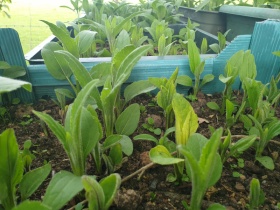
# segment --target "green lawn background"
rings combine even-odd
[[[10,9],[9,13],[11,18],[0,16],[0,28],[14,28],[19,34],[21,41],[24,53],[26,54],[28,52],[49,36],[51,35],[51,32],[47,26],[39,20],[46,20],[50,22],[54,23],[58,20],[65,22],[73,20],[77,17],[74,11],[64,8],[59,7],[63,5],[71,6],[70,1],[71,0],[13,0],[12,4],[9,5]]]

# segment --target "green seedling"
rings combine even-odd
[[[202,87],[206,84],[210,82],[214,79],[214,75],[210,74],[205,75],[201,82],[201,74],[203,73],[205,64],[205,60],[201,61],[199,51],[195,43],[192,39],[188,39],[188,52],[190,69],[192,73],[194,76],[194,85],[192,81],[192,80],[193,79],[186,75],[180,76],[179,75],[177,82],[182,85],[193,88],[193,93],[191,98],[196,98],[197,94]]]
[[[155,86],[160,90],[157,95],[156,97],[157,101],[157,104],[164,110],[165,124],[166,130],[174,125],[174,112],[172,106],[172,102],[173,98],[176,93],[176,85],[177,77],[179,70],[177,67],[174,72],[169,79],[165,78],[150,78],[148,79],[150,83],[151,83]]]
[[[229,130],[228,131],[228,135],[220,145],[220,153],[222,160],[223,164],[229,157],[234,156],[232,157],[237,157],[252,146],[256,140],[257,135],[250,135],[250,136],[239,139],[236,143],[233,144],[231,138],[231,134]]]
[[[161,133],[161,129],[159,128],[155,128],[154,125],[154,119],[150,117],[147,119],[147,123],[142,124],[142,127],[147,130],[155,134],[156,135],[160,135]]]
[[[35,158],[35,155],[31,153],[30,149],[32,145],[32,144],[31,140],[26,140],[24,143],[23,147],[23,151],[21,152],[21,156],[23,161],[23,165],[25,169],[25,171],[30,171],[30,169],[32,162]]]
[[[121,179],[120,175],[116,174],[111,174],[103,179],[99,182],[98,182],[93,178],[89,176],[84,176],[82,177],[82,181],[84,188],[86,192],[86,198],[88,201],[89,209],[96,210],[105,210],[109,209],[109,208],[113,202],[115,197],[116,196],[121,183]]]
[[[170,153],[175,152],[176,150],[176,145],[173,141],[169,140],[168,135],[174,132],[175,132],[175,127],[170,127],[172,128],[167,129],[164,134],[160,139],[158,139],[151,135],[147,134],[142,134],[138,135],[133,138],[135,140],[142,140],[151,141],[155,143],[157,145],[162,145],[167,148]]]
[[[260,205],[262,205],[264,203],[265,199],[264,192],[261,190],[259,180],[255,178],[254,177],[251,181],[250,186],[249,205],[249,210],[255,210],[259,209]]]
[[[218,32],[218,42],[220,43],[216,44],[218,43],[215,43],[208,46],[217,54],[219,54],[226,46],[226,37],[227,35],[230,31],[230,29],[228,30],[223,34],[220,32]]]
[[[21,201],[24,201],[30,197],[47,177],[51,170],[50,163],[43,166],[28,172],[23,175],[24,170],[23,159],[20,153],[14,132],[12,129],[6,129],[0,136],[0,187],[0,201],[5,210],[10,210],[14,208],[17,204],[17,200],[16,195],[20,194]]]

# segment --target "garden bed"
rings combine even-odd
[[[203,210],[213,202],[223,204],[229,209],[247,209],[250,181],[254,178],[258,178],[261,184],[261,188],[265,194],[265,201],[260,209],[277,209],[277,204],[279,208],[280,195],[279,192],[280,184],[280,160],[279,156],[280,146],[279,147],[280,140],[279,136],[270,143],[263,154],[273,158],[275,165],[275,170],[268,170],[254,160],[255,149],[250,149],[245,152],[239,157],[232,157],[227,160],[224,165],[221,179],[212,187],[207,191],[203,201]],[[42,101],[33,105],[21,105],[9,107],[9,113],[10,117],[6,123],[2,123],[0,129],[1,132],[7,128],[14,128],[21,150],[25,140],[30,139],[33,145],[30,150],[36,157],[31,165],[31,169],[42,166],[47,160],[52,166],[52,172],[47,179],[35,194],[31,198],[31,200],[40,200],[44,196],[45,190],[52,176],[56,173],[62,170],[71,171],[70,163],[61,145],[54,135],[50,131],[48,137],[44,132],[38,119],[32,114],[31,110],[44,111],[60,121],[59,108],[51,101]],[[156,165],[144,171],[140,176],[138,174],[125,181],[121,185],[120,190],[114,203],[110,209],[183,209],[182,200],[189,202],[192,188],[190,182],[184,182],[178,185],[166,181],[166,175],[174,170],[172,166],[165,166]],[[212,96],[199,93],[197,101],[191,103],[200,120],[199,128],[197,132],[209,138],[211,133],[208,128],[209,124],[215,128],[226,126],[225,117],[210,109],[206,106],[206,102],[213,101],[220,103],[221,95],[216,95]],[[134,172],[151,163],[147,155],[149,150],[156,144],[145,141],[135,141],[134,139],[133,144],[134,150],[133,155],[128,157],[121,168],[115,172],[120,173],[122,180]],[[133,102],[136,102],[143,106],[141,117],[137,131],[132,136],[144,133],[151,133],[142,127],[150,116],[155,120],[155,127],[164,130],[163,110],[157,106],[154,97],[144,94],[137,97]],[[231,128],[232,135],[246,135],[244,128],[242,123],[238,123]],[[87,175],[96,175],[93,161],[90,157],[87,162]],[[69,209],[79,202],[83,201],[83,197],[79,197],[69,203],[62,209]],[[276,116],[280,118],[280,108],[276,108]],[[235,91],[234,96],[240,99],[240,93]],[[102,178],[103,175],[97,178]]]

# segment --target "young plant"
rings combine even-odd
[[[226,46],[226,37],[227,35],[230,31],[230,29],[228,30],[223,34],[220,32],[218,32],[218,43],[219,44],[215,43],[208,46],[213,50],[214,53],[219,54]]]
[[[160,90],[157,95],[156,97],[157,101],[157,104],[164,110],[165,124],[166,130],[174,125],[174,114],[172,106],[172,103],[173,97],[176,93],[176,81],[179,70],[177,67],[174,72],[169,79],[165,78],[150,78],[148,79],[150,83],[151,83],[155,86]]]
[[[151,38],[148,39],[150,45],[151,44],[155,48],[149,51],[152,55],[156,54],[154,52],[154,49],[156,49],[160,50],[162,55],[167,54],[171,47],[172,43],[172,36],[174,32],[173,29],[169,28],[167,22],[164,21],[154,20],[150,27],[145,27],[144,29],[150,34]]]
[[[74,102],[74,103],[69,106],[66,116],[65,123],[64,127],[47,114],[34,111],[32,112],[36,115],[47,124],[54,134],[55,134],[62,145],[70,160],[71,167],[75,175],[80,176],[86,173],[86,161],[87,157],[98,142],[102,136],[102,132],[100,124],[96,114],[92,107],[88,106],[86,109],[85,106],[88,102],[89,97],[94,93],[95,84],[99,81],[93,80],[86,86],[81,90]]]
[[[0,136],[0,192],[0,202],[5,210],[10,210],[17,205],[17,201],[16,197],[18,188],[21,200],[23,201],[29,198],[36,190],[47,177],[51,170],[50,164],[47,164],[39,168],[30,171],[23,175],[24,169],[23,160],[19,150],[15,135],[13,129],[6,129]]]
[[[84,176],[82,177],[82,181],[84,188],[86,192],[86,198],[88,202],[89,209],[94,210],[105,210],[109,209],[109,208],[113,202],[121,183],[121,177],[117,174],[111,174],[103,179],[98,183],[95,179],[95,178],[88,176]]]
[[[23,164],[25,171],[30,171],[31,167],[30,169],[33,160],[35,159],[35,155],[31,153],[30,149],[32,145],[32,144],[31,140],[26,140],[24,143],[23,148],[23,152],[22,150],[21,155],[23,162]]]
[[[275,119],[270,122],[266,123],[262,125],[254,116],[250,115],[249,116],[249,117],[253,122],[255,126],[250,130],[250,133],[256,134],[259,138],[259,139],[256,143],[255,148],[256,146],[256,160],[257,160],[265,167],[271,170],[275,169],[274,168],[274,163],[271,157],[267,156],[262,156],[263,152],[270,140],[272,140],[272,139],[280,134],[280,123],[279,119]]]
[[[254,210],[259,209],[260,205],[262,205],[263,204],[265,199],[264,194],[260,187],[260,183],[258,179],[254,178],[251,180],[250,187],[249,204],[249,210]]]
[[[159,135],[161,134],[161,130],[160,128],[156,128],[154,124],[154,119],[152,117],[148,117],[150,118],[147,118],[147,123],[143,123],[142,126],[143,128],[155,134],[155,135]]]
[[[221,128],[214,132],[210,139],[208,140],[200,134],[193,135],[189,140],[188,145],[179,145],[178,148],[179,152],[186,158],[185,164],[187,173],[192,183],[192,187],[191,200],[190,205],[186,208],[190,210],[197,209],[201,209],[201,203],[204,196],[208,188],[212,186],[220,179],[222,171],[222,163],[220,155],[218,153],[222,132],[223,132]]]
[[[162,138],[158,139],[153,136],[149,134],[140,134],[134,137],[133,139],[136,140],[144,140],[153,142],[157,145],[162,145],[167,148],[170,153],[172,153],[176,151],[176,143],[175,145],[174,141],[169,140],[168,135],[174,132],[175,132],[175,127],[170,127],[172,128],[168,128],[161,137]]]
[[[233,156],[236,157],[238,156],[251,147],[254,143],[256,139],[256,135],[250,135],[250,136],[239,139],[236,143],[233,144],[232,141],[230,130],[228,130],[228,135],[220,145],[219,151],[223,164],[229,157]]]
[[[174,95],[172,103],[176,121],[175,122],[175,135],[176,145],[186,145],[189,140],[190,136],[195,133],[198,127],[198,118],[189,102],[178,93]],[[184,166],[182,156],[179,151],[177,154],[177,158],[174,158],[168,150],[168,149],[161,145],[158,145],[150,150],[150,157],[153,162],[163,165],[167,165],[174,164],[174,169],[175,175],[170,174],[168,179],[174,181],[182,182],[184,177],[183,175]]]
[[[195,43],[192,39],[188,39],[188,51],[189,63],[190,69],[194,76],[194,86],[192,80],[189,76],[185,75],[178,77],[178,84],[194,88],[193,89],[193,91],[192,98],[196,99],[197,94],[200,89],[206,84],[210,82],[214,79],[214,75],[210,74],[205,75],[201,82],[201,75],[203,72],[205,64],[205,60],[201,61],[200,54],[198,49]]]

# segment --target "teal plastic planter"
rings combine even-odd
[[[250,50],[255,57],[258,74],[257,79],[267,84],[273,76],[277,75],[280,71],[280,58],[272,54],[272,52],[280,50],[280,21],[275,21],[270,20],[258,23],[257,22],[252,35],[242,35],[238,36],[218,55],[201,55],[202,59],[206,59],[206,64],[204,74],[214,74],[215,80],[207,84],[202,90],[205,93],[214,93],[221,92],[224,88],[224,84],[220,82],[218,78],[220,74],[223,74],[227,60],[235,53],[240,50]],[[54,79],[48,72],[45,64],[33,64],[26,66],[26,64],[17,32],[12,29],[0,29],[0,49],[1,47],[0,59],[8,62],[12,65],[19,65],[25,67],[27,71],[27,75],[23,79],[32,83],[33,89],[32,95],[23,90],[16,91],[15,95],[20,98],[23,102],[29,102],[37,100],[44,96],[55,97],[54,89],[57,88],[69,87],[68,82]],[[189,61],[187,56],[165,56],[163,57],[153,56],[151,57],[144,57],[137,63],[130,76],[127,83],[129,83],[140,80],[145,80],[151,77],[170,77],[176,67],[179,67],[179,74],[192,76],[189,67]],[[108,61],[112,58],[90,58],[80,60],[87,69],[98,63]],[[232,88],[239,89],[241,84],[237,80]],[[179,92],[187,93],[187,90],[179,87]],[[271,39],[266,39],[269,33]]]
[[[280,20],[280,9],[260,8],[255,7],[239,6],[224,5],[220,7],[219,12],[224,15],[226,16],[226,30],[231,29],[231,30],[227,37],[227,40],[230,41],[236,37],[237,35],[248,34],[252,34],[254,29],[255,23],[269,19],[271,19]]]

